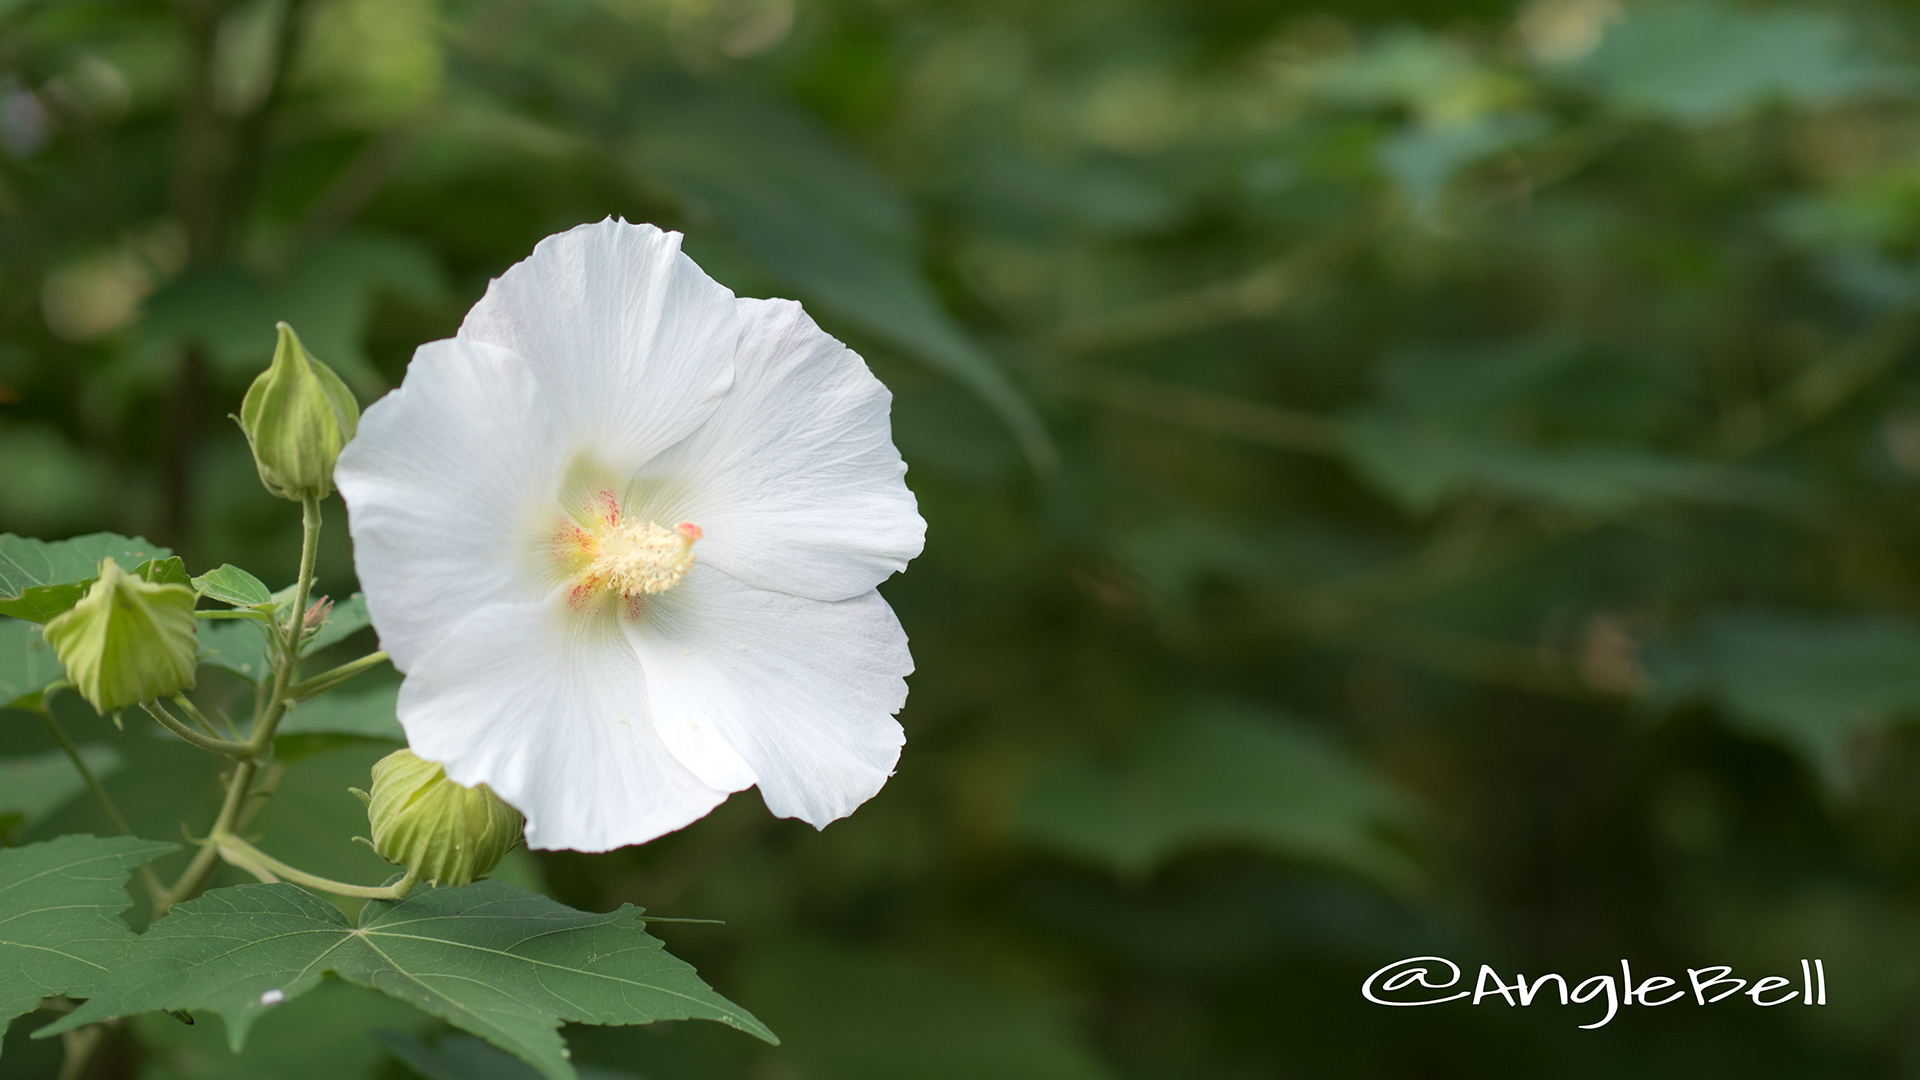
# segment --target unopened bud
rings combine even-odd
[[[357,402],[345,383],[328,367],[310,355],[288,323],[277,323],[279,339],[270,367],[254,381],[243,400],[238,420],[249,442],[262,483],[273,495],[297,501],[328,496],[332,491],[332,472],[339,452],[355,433],[359,414]]]
[[[110,558],[101,562],[99,576],[86,595],[72,608],[49,622],[42,631],[66,669],[68,682],[102,715],[177,693],[194,685],[197,651],[193,590],[185,585],[153,583],[124,571]]]
[[[468,789],[447,779],[440,764],[424,760],[404,748],[382,759],[373,766],[371,792],[366,796],[374,850],[390,863],[409,868],[418,880],[444,886],[462,886],[489,872],[520,839],[523,817],[482,784]]]
[[[303,617],[302,625],[303,631],[309,633],[316,630],[325,623],[334,605],[330,598],[323,596],[311,604]]]

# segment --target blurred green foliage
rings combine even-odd
[[[589,911],[624,903],[727,925],[654,923],[674,951],[784,1037],[776,1049],[712,1024],[569,1030],[582,1075],[687,1078],[1462,1076],[1891,1076],[1920,1074],[1920,737],[1905,723],[1920,713],[1920,23],[1897,5],[1584,0],[1310,3],[1290,0],[0,0],[0,530],[50,538],[104,528],[170,545],[196,573],[230,562],[292,578],[299,521],[259,487],[233,413],[284,319],[369,402],[542,235],[611,214],[685,230],[687,251],[740,294],[797,296],[893,387],[895,432],[930,527],[927,554],[887,587],[917,656],[901,771],[874,802],[819,835],[740,796],[685,832],[628,852],[517,859],[506,876]],[[90,1077],[520,1077],[518,1063],[344,984],[269,1017],[239,1062],[221,1052],[217,1026],[151,1016],[114,1030]],[[1555,1005],[1377,1009],[1357,989],[1374,968],[1419,953],[1568,976],[1721,964],[1771,973],[1823,956],[1834,992],[1828,1009],[1638,1009],[1593,1033]],[[373,880],[350,785],[392,744],[392,687],[371,683],[288,722],[266,848],[319,873]],[[122,733],[65,694],[53,700],[130,816],[155,840],[210,817],[216,766],[132,724]],[[30,713],[0,712],[0,825],[10,843],[107,828]],[[0,620],[0,697],[44,683],[29,627]],[[41,1013],[6,1034],[7,1075],[54,1077],[60,1048],[24,1038]],[[232,673],[203,670],[202,708],[233,713],[253,692],[238,636]],[[321,560],[322,592],[354,590],[338,501]]]

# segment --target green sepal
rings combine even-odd
[[[245,396],[237,420],[249,442],[262,483],[274,495],[296,501],[326,497],[332,493],[332,471],[339,452],[356,432],[359,410],[352,392],[331,369],[310,355],[288,323],[279,322],[278,341],[270,367],[255,380]]]
[[[467,788],[447,779],[440,764],[421,759],[404,748],[376,762],[367,810],[375,851],[390,863],[408,868],[418,879],[436,885],[462,886],[487,873],[520,841],[523,817],[483,785]]]
[[[176,693],[194,686],[198,647],[193,609],[196,599],[193,590],[184,584],[147,581],[138,573],[129,574],[110,558],[102,560],[98,578],[79,603],[47,624],[42,633],[55,650],[74,688],[102,715]]]

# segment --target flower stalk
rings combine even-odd
[[[303,534],[301,560],[293,601],[284,625],[275,620],[272,690],[260,707],[250,737],[244,741],[212,739],[192,729],[155,703],[147,708],[164,726],[192,744],[231,757],[235,764],[221,809],[195,857],[174,885],[155,896],[155,918],[163,916],[171,905],[191,898],[203,889],[221,861],[237,866],[263,881],[284,881],[344,896],[395,900],[406,895],[418,878],[410,876],[391,886],[371,887],[349,885],[300,871],[261,852],[237,834],[262,765],[271,757],[273,734],[292,703],[339,683],[385,659],[385,653],[377,653],[334,669],[303,683],[296,679],[322,520],[318,497],[303,498]],[[188,703],[189,716],[200,716]]]
[[[302,871],[268,855],[236,835],[226,833],[209,838],[209,843],[217,848],[221,858],[230,864],[247,871],[263,882],[284,881],[336,895],[368,899],[398,900],[407,896],[419,879],[415,871],[409,870],[401,880],[389,886],[369,887],[338,882]]]
[[[377,651],[293,685],[288,691],[288,698],[295,704],[308,700],[389,659],[385,651]]]

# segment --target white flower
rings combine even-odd
[[[398,712],[413,750],[461,784],[484,783],[525,814],[529,846],[597,851],[646,841],[701,818],[730,793],[757,784],[770,811],[822,827],[876,794],[895,766],[904,737],[895,719],[912,666],[903,630],[874,587],[920,552],[925,531],[889,431],[890,396],[857,355],[817,328],[794,301],[737,299],[679,252],[680,235],[610,220],[550,237],[493,283],[453,338],[420,347],[400,388],[368,408],[335,477],[348,506],[358,572],[381,644],[405,676]]]

